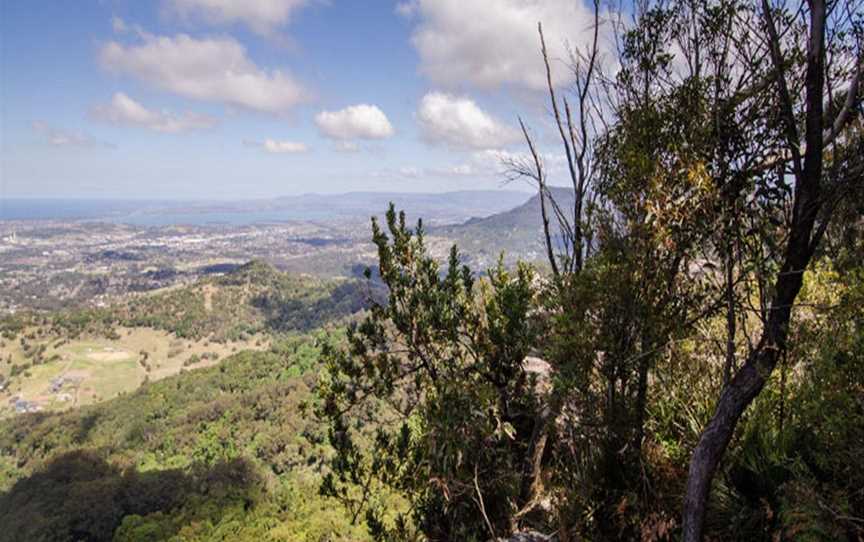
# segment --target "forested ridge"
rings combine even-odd
[[[135,392],[107,402],[59,414],[29,414],[0,422],[0,525],[0,540],[356,540],[365,538],[361,526],[351,526],[349,513],[317,496],[319,480],[315,457],[322,453],[320,431],[301,406],[310,399],[321,344],[338,340],[338,334],[322,331],[311,335],[280,340],[267,352],[241,352],[222,361],[219,366],[191,371],[158,382],[148,383]]]
[[[351,315],[361,309],[370,298],[380,294],[380,287],[374,284],[362,284],[355,280],[327,280],[281,272],[263,261],[252,261],[224,275],[202,279],[190,285],[138,295],[106,307],[82,309],[76,308],[51,313],[23,312],[0,320],[0,331],[7,339],[29,327],[42,326],[44,333],[71,338],[84,334],[111,333],[115,326],[150,327],[171,332],[179,337],[197,339],[206,338],[223,342],[262,333],[312,330],[328,322]]]
[[[103,404],[56,415],[28,414],[0,423],[0,521],[33,540],[558,540],[864,540],[864,121],[862,107],[864,7],[859,0],[812,0],[797,6],[738,0],[637,2],[625,16],[594,2],[593,42],[564,59],[549,58],[542,27],[538,27],[538,67],[545,70],[552,125],[564,168],[556,172],[533,127],[519,120],[527,153],[507,159],[508,179],[530,182],[537,192],[535,211],[546,261],[541,267],[505,260],[489,269],[472,269],[456,245],[444,264],[429,253],[423,221],[390,207],[383,219],[371,221],[379,263],[360,284],[301,285],[254,264],[218,280],[256,291],[220,305],[229,313],[177,319],[170,293],[127,306],[124,321],[193,334],[236,329],[235,318],[273,335],[273,346],[265,352],[240,352],[214,367],[183,373]],[[575,83],[565,91],[552,84],[557,69],[571,70]]]

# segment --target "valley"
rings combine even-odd
[[[341,343],[346,325],[382,292],[375,280],[318,277],[282,272],[260,259],[156,290],[118,296],[98,306],[65,307],[51,311],[28,309],[0,317],[0,522],[12,529],[0,533],[0,539],[55,540],[58,533],[77,532],[91,540],[210,540],[229,529],[232,539],[316,540],[352,541],[369,539],[363,525],[352,520],[350,511],[318,495],[322,464],[312,458],[325,449],[323,427],[309,411],[323,347]]]
[[[505,197],[485,198],[462,194],[427,195],[383,194],[361,198],[305,197],[287,207],[295,199],[280,200],[282,217],[322,215],[318,220],[287,219],[277,222],[257,222],[263,202],[249,208],[236,203],[231,208],[250,223],[141,225],[116,222],[111,217],[55,220],[3,220],[0,215],[0,315],[33,309],[47,311],[68,307],[103,307],[128,297],[154,290],[191,284],[203,277],[222,274],[253,260],[265,261],[283,271],[326,278],[360,276],[364,267],[375,264],[376,252],[371,240],[369,217],[384,214],[389,196],[408,208],[409,221],[422,217],[429,230],[428,243],[430,251],[444,261],[453,242],[464,248],[466,260],[481,268],[494,266],[501,251],[506,251],[510,262],[519,257],[534,261],[542,248],[531,201],[520,205],[530,194],[504,192]],[[506,217],[514,212],[509,206],[529,211],[520,213],[521,221],[510,225],[506,243],[488,243],[498,225],[493,221],[497,211]],[[221,208],[194,207],[183,216],[207,216]],[[327,206],[335,210],[329,217],[322,217]]]
[[[25,343],[26,349],[20,341],[5,340],[0,343],[0,374],[2,381],[0,385],[0,418],[28,412],[61,411],[104,401],[135,390],[143,383],[158,380],[184,371],[214,365],[221,359],[239,351],[267,349],[270,339],[262,335],[241,340],[218,343],[205,340],[180,339],[167,331],[144,327],[129,328],[121,326],[116,328],[113,338],[98,335],[76,340],[44,338]],[[34,364],[28,354],[33,348],[42,353],[44,361]],[[37,329],[28,329],[23,335],[41,335]]]
[[[384,302],[387,293],[375,274],[367,281],[362,271],[378,261],[367,216],[384,213],[386,206],[364,216],[358,211],[329,220],[269,223],[147,226],[88,219],[0,221],[0,488],[0,500],[16,517],[0,514],[0,520],[31,539],[52,539],[52,533],[81,529],[92,539],[141,540],[152,534],[206,540],[233,524],[239,536],[285,540],[368,540],[366,526],[352,521],[350,510],[319,496],[325,435],[320,421],[308,416],[323,347],[342,343],[346,326],[358,319],[373,300]],[[531,260],[531,240],[539,243],[534,222],[512,223],[511,229],[528,228],[507,245],[490,245],[484,217],[458,216],[432,214],[426,246],[443,263],[453,242],[473,243],[462,259],[495,266],[498,250],[514,250]],[[75,491],[79,501],[102,511],[97,516],[69,504],[56,508],[57,499],[67,500],[55,491]],[[48,482],[43,491],[31,486],[62,472],[78,481],[70,485]],[[376,498],[398,510],[405,504],[384,492]],[[110,499],[117,515],[101,518]],[[253,497],[258,503],[251,513],[244,510]]]
[[[361,310],[375,292],[355,279],[323,279],[280,272],[262,261],[253,261],[224,274],[210,275],[192,283],[119,298],[114,303],[94,308],[76,307],[47,313],[35,311],[22,312],[0,319],[0,418],[31,412],[66,410],[107,400],[135,390],[141,385],[186,371],[213,365],[236,352],[269,349],[276,338],[310,331],[325,325],[338,322]]]

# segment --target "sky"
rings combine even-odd
[[[557,154],[547,106],[545,75],[535,26],[542,21],[552,56],[555,86],[562,88],[572,82],[565,63],[567,47],[580,46],[590,35],[590,10],[576,0],[1,0],[0,17],[0,197],[211,199],[263,198],[312,192],[331,193],[365,190],[424,192],[501,188],[506,176],[501,159],[526,152],[516,117],[523,116],[553,163]]]

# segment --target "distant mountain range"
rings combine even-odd
[[[323,217],[334,217],[349,218],[354,217],[367,218],[372,215],[381,215],[387,208],[392,201],[398,210],[404,210],[412,221],[421,217],[425,220],[437,222],[455,222],[464,220],[469,217],[484,216],[502,212],[524,203],[530,196],[528,192],[496,190],[482,191],[478,190],[437,193],[357,192],[334,195],[310,194],[278,198],[269,203],[267,207],[297,214],[317,214]]]
[[[265,199],[226,201],[173,201],[95,200],[28,199],[7,199],[0,204],[0,220],[18,220],[47,219],[74,220],[81,219],[96,220],[103,219],[115,222],[152,226],[183,224],[201,225],[214,224],[247,224],[292,221],[326,221],[367,220],[370,216],[383,214],[392,200],[399,210],[405,210],[412,221],[420,217],[431,224],[457,223],[476,216],[486,216],[508,210],[525,202],[531,195],[526,192],[503,190],[487,190],[438,193],[359,192],[340,194],[308,194]]]

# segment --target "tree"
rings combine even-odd
[[[609,108],[588,119],[604,128],[588,142],[594,166],[591,188],[597,210],[589,231],[578,236],[597,240],[589,246],[599,261],[610,256],[616,243],[630,245],[619,252],[633,259],[633,277],[664,277],[670,285],[700,276],[710,281],[721,278],[715,295],[678,313],[680,325],[663,329],[663,302],[658,299],[631,308],[630,325],[614,317],[595,330],[593,340],[606,365],[630,356],[600,348],[609,332],[629,328],[647,330],[656,349],[696,321],[724,308],[726,321],[724,388],[715,413],[695,450],[690,472],[684,518],[686,538],[700,537],[710,481],[742,413],[764,385],[785,350],[789,323],[803,273],[818,247],[839,202],[861,186],[861,133],[849,129],[860,114],[861,40],[861,7],[857,2],[811,3],[805,11],[810,24],[781,9],[734,0],[707,3],[685,0],[668,3],[636,2],[633,27],[621,29],[618,44],[620,69],[613,84],[603,85]],[[577,200],[581,198],[572,150],[578,146],[566,98],[567,123],[563,123],[550,77],[549,87],[553,116],[560,133]],[[515,174],[535,180],[542,196],[550,182],[539,151],[522,123],[532,159],[512,167]],[[582,270],[585,264],[573,265],[573,249],[555,258],[547,208],[540,205],[546,243],[554,276]],[[593,311],[594,320],[612,298],[598,304],[560,290],[562,303],[589,304],[570,312],[570,330],[585,325],[579,311]],[[640,358],[639,381],[645,382],[636,398],[636,418],[644,404],[651,357],[629,352]],[[550,205],[569,240],[577,237],[570,224],[585,224],[579,214],[562,221],[559,206]],[[627,301],[643,298],[642,292],[617,281],[628,274],[618,266],[612,279],[619,290],[632,292]],[[753,331],[745,314],[755,297],[762,332]],[[747,340],[749,351],[739,369],[739,340]],[[670,287],[670,299],[687,302],[685,293]],[[548,76],[550,68],[541,31],[541,49]],[[620,375],[623,366],[600,373]],[[577,98],[586,96],[582,86],[576,85]],[[629,344],[626,332],[615,344]],[[643,280],[640,288],[658,288]],[[699,272],[680,268],[696,264]],[[555,264],[566,262],[561,273]]]
[[[718,303],[705,301],[704,284],[693,270],[704,245],[717,229],[721,196],[741,174],[735,168],[725,167],[723,158],[739,150],[735,146],[754,132],[740,131],[724,106],[726,81],[711,86],[699,67],[682,76],[678,73],[668,45],[680,37],[682,14],[679,6],[639,6],[634,27],[620,35],[619,70],[614,82],[602,78],[591,84],[591,74],[600,79],[597,39],[598,15],[595,4],[595,43],[575,66],[577,103],[584,104],[573,118],[566,96],[563,100],[567,123],[562,121],[541,31],[541,44],[554,120],[562,139],[566,162],[576,198],[590,197],[590,214],[565,214],[551,197],[551,208],[563,233],[550,235],[550,220],[541,204],[547,252],[555,278],[546,296],[551,330],[546,348],[557,378],[551,420],[569,420],[570,428],[557,422],[552,446],[557,452],[555,468],[575,477],[558,476],[563,485],[597,488],[579,499],[587,499],[594,511],[585,511],[609,537],[621,536],[619,509],[642,487],[650,485],[642,454],[651,373],[672,343],[690,333],[695,322],[718,309]],[[511,173],[536,181],[541,195],[548,191],[548,176],[539,151],[522,123],[531,159],[512,164]],[[722,30],[724,11],[712,16],[711,24]],[[719,60],[705,65],[726,69]],[[562,238],[570,241],[556,246],[551,240]],[[650,506],[650,494],[641,500]],[[577,234],[571,225],[580,224]]]
[[[784,135],[782,155],[768,157],[762,167],[775,169],[781,183],[792,182],[791,216],[783,231],[782,263],[771,279],[770,302],[758,342],[723,390],[713,416],[705,428],[691,458],[683,514],[684,541],[696,541],[701,539],[711,480],[745,410],[764,387],[786,348],[792,310],[802,285],[803,274],[820,244],[836,205],[836,195],[845,193],[849,187],[862,182],[860,164],[849,166],[849,150],[860,152],[861,143],[847,140],[846,131],[849,122],[860,108],[861,51],[849,48],[847,40],[859,39],[861,11],[855,2],[834,2],[827,4],[821,0],[811,0],[803,7],[807,28],[802,28],[791,14],[762,0],[760,16],[767,36],[767,46],[773,69],[771,87],[780,111],[779,126]],[[828,59],[835,54],[851,53],[845,66],[832,66]],[[803,97],[793,93],[803,87]],[[843,88],[839,98],[833,93]]]
[[[566,95],[559,97],[553,84],[552,69],[541,22],[538,26],[541,54],[545,69],[547,87],[555,124],[564,154],[573,195],[572,209],[565,208],[565,202],[557,200],[549,188],[547,171],[541,154],[525,123],[519,118],[520,127],[530,153],[530,158],[509,158],[504,161],[511,179],[525,179],[537,185],[548,262],[555,277],[580,272],[593,247],[592,229],[595,193],[593,189],[598,166],[594,153],[596,140],[600,134],[604,117],[600,88],[602,74],[600,43],[601,18],[599,0],[593,0],[592,40],[584,49],[570,50],[569,66],[574,80],[572,96],[575,100],[575,112]],[[550,214],[554,215],[557,227],[551,227]]]
[[[346,347],[325,350],[326,372],[319,382],[320,415],[327,422],[329,439],[334,452],[321,492],[344,502],[358,519],[363,511],[372,534],[379,540],[412,539],[412,525],[431,540],[483,540],[512,532],[520,522],[519,511],[530,501],[536,429],[540,423],[540,403],[533,378],[522,363],[535,341],[530,311],[533,303],[533,272],[523,264],[511,272],[499,267],[478,281],[467,267],[460,265],[456,247],[452,249],[446,271],[426,253],[422,223],[413,230],[406,226],[404,213],[396,214],[392,204],[387,214],[387,233],[373,220],[373,239],[378,248],[380,277],[390,291],[386,303],[373,303],[367,318],[349,329]],[[408,500],[408,509],[397,513],[376,508],[377,495],[398,492]]]
[[[864,190],[864,141],[861,136],[861,9],[851,0],[824,5],[815,0],[798,15],[745,0],[636,2],[632,26],[618,24],[616,77],[606,78],[598,62],[599,6],[595,4],[594,45],[570,58],[576,81],[571,95],[554,86],[542,26],[539,33],[551,108],[575,202],[572,208],[551,196],[553,180],[536,139],[520,119],[529,155],[510,164],[510,174],[536,183],[550,280],[535,280],[528,268],[490,270],[488,278],[476,279],[453,251],[445,271],[426,253],[421,225],[410,231],[391,208],[387,218],[388,234],[372,225],[389,302],[373,305],[368,318],[349,333],[347,349],[328,351],[319,412],[327,419],[334,454],[323,490],[362,513],[378,539],[411,537],[410,524],[431,539],[479,539],[513,532],[525,526],[556,526],[562,539],[577,530],[594,539],[637,538],[656,516],[678,506],[683,479],[674,479],[663,493],[653,484],[664,474],[652,469],[658,444],[650,422],[652,397],[663,393],[671,358],[700,340],[715,344],[704,374],[693,376],[705,393],[673,470],[681,472],[691,447],[683,520],[685,540],[701,537],[712,479],[744,413],[765,386],[794,339],[789,330],[805,271],[816,256],[837,210],[855,213],[849,197]],[[385,515],[374,502],[378,491],[401,493],[408,501],[402,515]],[[839,234],[831,249],[860,254],[853,229]],[[540,390],[526,367],[526,354],[546,359]],[[747,423],[747,437],[773,431],[754,418]],[[697,325],[712,329],[706,338],[697,336]]]

